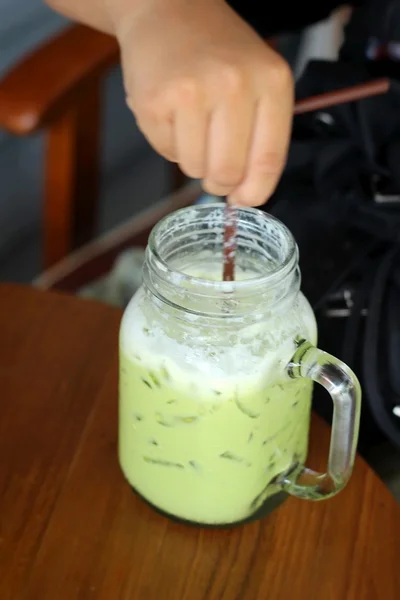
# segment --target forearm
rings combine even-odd
[[[120,19],[123,19],[125,14],[131,13],[135,8],[135,6],[146,2],[148,0],[44,0],[51,8],[73,20],[83,23],[101,31],[111,34],[115,34],[117,25]]]

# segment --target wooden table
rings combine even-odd
[[[117,333],[121,314],[118,310],[76,298],[16,286],[0,285],[0,599],[6,600],[277,600],[392,600],[400,598],[400,509],[393,497],[362,459],[357,459],[354,475],[347,489],[333,500],[317,503],[290,499],[267,520],[224,530],[193,528],[173,523],[155,513],[132,493],[119,471],[116,454],[117,424]],[[310,458],[313,466],[323,465],[330,430],[318,419],[314,418]]]

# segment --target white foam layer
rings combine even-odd
[[[207,343],[208,329],[193,322],[190,332],[185,332],[182,323],[174,325],[173,317],[157,319],[156,312],[150,311],[154,318],[149,319],[146,304],[150,302],[142,289],[133,299],[125,312],[122,324],[120,338],[121,350],[133,361],[139,360],[142,365],[156,373],[165,368],[173,379],[183,388],[202,390],[214,389],[227,396],[236,390],[252,389],[284,379],[285,369],[295,350],[294,338],[296,333],[300,333],[312,342],[316,342],[316,328],[315,321],[311,308],[303,296],[298,299],[297,311],[301,312],[291,324],[289,315],[272,318],[262,323],[245,327],[234,335],[236,343],[226,344],[221,337],[221,345]],[[164,323],[168,323],[169,335]]]

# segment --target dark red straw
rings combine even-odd
[[[235,265],[236,243],[237,213],[235,208],[226,203],[224,218],[224,231],[223,254],[223,281],[234,281],[235,277]]]

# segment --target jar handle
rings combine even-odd
[[[315,347],[305,340],[300,340],[295,354],[287,367],[288,374],[292,378],[306,378],[322,385],[329,393],[332,399],[334,407],[328,464],[326,474],[319,473],[299,464],[295,466],[287,473],[280,477],[280,483],[285,491],[292,495],[302,498],[314,500],[326,499],[336,494],[344,488],[350,478],[354,463],[358,439],[361,403],[361,389],[358,379],[348,366],[334,357]]]

